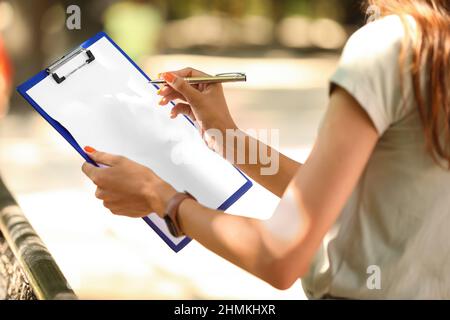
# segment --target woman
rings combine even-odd
[[[279,171],[273,176],[260,175],[261,164],[240,164],[239,168],[270,191],[282,198],[278,208],[270,220],[264,221],[229,215],[207,208],[186,196],[177,203],[174,219],[181,231],[219,255],[280,289],[287,289],[300,277],[309,297],[364,298],[450,298],[450,281],[448,271],[450,264],[450,238],[447,234],[450,218],[450,98],[450,8],[447,0],[371,0],[370,4],[378,6],[382,17],[359,30],[348,41],[336,72],[332,77],[329,106],[312,152],[303,165],[280,154]],[[169,203],[173,204],[176,191],[147,168],[124,158],[96,151],[87,146],[90,157],[110,168],[97,168],[85,162],[82,169],[98,186],[96,194],[114,214],[141,217],[152,211],[163,217]],[[172,108],[172,117],[184,114],[200,122],[202,131],[212,128],[224,130],[236,127],[227,107],[221,86],[217,84],[198,87],[189,86],[181,77],[202,74],[196,70],[186,69],[162,75],[168,83],[161,91],[163,105],[176,98],[185,101]],[[286,222],[281,230],[272,227],[273,220]]]

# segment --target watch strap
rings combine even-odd
[[[173,236],[178,237],[184,235],[181,229],[178,219],[178,210],[180,205],[184,200],[188,199],[192,199],[196,201],[195,197],[193,197],[190,193],[186,192],[178,192],[168,202],[164,217],[164,219],[168,227],[169,231]]]

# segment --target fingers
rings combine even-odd
[[[108,165],[106,166],[112,167],[120,163],[122,157],[103,152],[96,151],[94,148],[87,146],[84,149],[88,154],[90,158],[98,164]],[[82,165],[82,172],[91,180],[98,186],[102,186],[105,182],[103,181],[108,179],[105,178],[105,168],[97,167],[87,162]]]
[[[159,103],[161,105],[167,105],[170,101],[178,99],[191,103],[196,101],[200,96],[200,91],[205,88],[205,84],[199,84],[191,85],[184,80],[185,77],[208,76],[208,74],[192,68],[184,68],[184,69],[163,73],[158,75],[158,78],[162,78],[168,83],[156,92],[157,94],[163,96],[163,97]]]
[[[88,154],[90,158],[99,164],[103,164],[109,166],[113,166],[117,164],[120,161],[121,157],[116,155],[108,154],[110,153],[102,152],[98,151],[91,147],[87,146],[84,149]]]
[[[170,102],[170,100],[180,99],[181,100],[185,100],[184,96],[175,90],[171,87],[167,85],[165,85],[161,87],[157,92],[158,95],[162,96],[162,98],[168,98]]]
[[[201,98],[201,93],[184,80],[184,78],[176,75],[177,74],[171,73],[165,73],[164,72],[163,77],[167,84],[173,88],[176,91],[184,96],[189,103],[194,103],[199,100],[200,96]]]
[[[82,170],[85,174],[93,183],[99,187],[103,187],[107,185],[109,180],[105,170],[109,170],[110,169],[100,168],[95,166],[87,162],[85,162],[82,166]]]
[[[95,194],[95,196],[96,198],[101,200],[105,200],[107,196],[107,192],[103,189],[102,189],[99,187],[97,187]]]
[[[173,119],[177,117],[179,114],[183,114],[189,117],[192,121],[196,121],[195,116],[193,113],[191,108],[190,105],[183,103],[178,103],[172,108],[170,117]]]
[[[96,174],[98,168],[91,164],[87,162],[85,162],[82,166],[82,171],[89,179],[93,180]]]
[[[179,92],[174,92],[160,99],[159,105],[163,106],[168,104],[171,101],[179,99],[179,100],[184,101],[185,101],[185,98],[178,93]]]

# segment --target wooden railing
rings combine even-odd
[[[0,277],[9,277],[9,279],[3,279],[3,284],[6,296],[6,298],[13,299],[77,299],[77,298],[52,256],[37,234],[0,178],[0,238],[4,237],[4,240],[0,239],[0,265],[0,271],[2,270],[3,275],[0,273]]]

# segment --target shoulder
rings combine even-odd
[[[343,62],[355,59],[362,59],[362,58],[378,60],[378,57],[384,60],[388,56],[394,56],[397,58],[406,37],[406,31],[405,27],[413,27],[411,19],[407,18],[404,22],[398,15],[391,15],[367,24],[355,32],[349,39],[344,49],[343,56]]]
[[[400,108],[401,102],[401,72],[406,72],[399,65],[401,49],[409,37],[409,27],[414,32],[414,21],[407,16],[403,19],[395,15],[391,15],[372,22],[359,29],[349,39],[344,49],[337,69],[331,80],[332,84],[336,84],[347,90],[360,104],[367,112],[373,121],[380,135],[393,123],[402,118],[406,110]]]

